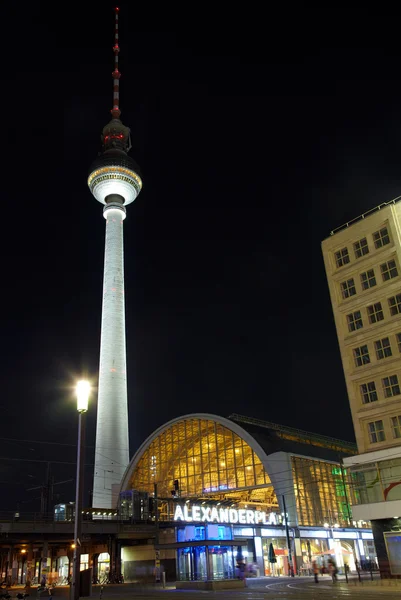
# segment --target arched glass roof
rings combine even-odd
[[[203,495],[221,491],[268,485],[271,483],[258,455],[244,439],[233,430],[239,427],[233,424],[232,429],[215,420],[211,418],[190,416],[169,423],[161,430],[139,451],[136,462],[125,480],[124,489],[134,489],[154,494],[154,484],[158,483],[158,496],[168,498],[174,488],[174,481],[178,482],[178,495],[187,497]],[[225,419],[218,419],[226,423],[231,424]]]

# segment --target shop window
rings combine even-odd
[[[205,526],[194,526],[188,525],[177,529],[177,542],[195,541],[204,540],[205,538]]]
[[[212,540],[223,540],[232,539],[231,530],[229,526],[220,525],[216,524],[208,524],[207,527],[207,539]]]

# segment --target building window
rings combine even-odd
[[[383,281],[387,281],[397,276],[399,274],[398,273],[395,260],[391,260],[385,263],[384,263],[380,266],[382,275]]]
[[[345,299],[350,297],[356,294],[355,284],[353,278],[351,278],[341,283],[341,287],[342,297]]]
[[[382,379],[383,388],[385,397],[387,398],[395,396],[400,394],[400,388],[397,375],[391,375],[393,376],[386,377]]]
[[[396,336],[398,347],[398,348],[401,353],[401,333],[397,333]]]
[[[381,420],[380,420],[368,423],[370,441],[371,443],[375,443],[385,441],[385,436],[384,432],[383,421]]]
[[[361,312],[359,311],[355,311],[355,312],[348,314],[347,317],[348,328],[350,332],[354,331],[363,327],[362,317],[361,316]]]
[[[388,300],[391,316],[394,316],[400,313],[401,313],[401,294],[397,294],[397,295],[388,299]]]
[[[382,306],[380,302],[374,304],[367,307],[367,310],[369,321],[372,325],[373,324],[380,321],[384,319],[382,308]]]
[[[346,247],[342,249],[336,252],[335,251],[335,256],[336,264],[337,268],[341,267],[349,263],[350,262],[349,253],[348,255],[348,250]]]
[[[380,340],[374,342],[375,347],[376,351],[376,355],[378,360],[388,357],[392,356],[392,354],[390,342],[388,337],[387,337]]]
[[[391,422],[393,434],[394,439],[395,438],[401,438],[401,415],[397,415],[399,416],[391,417]]]
[[[363,404],[374,402],[378,400],[377,393],[374,381],[366,383],[360,386],[361,393]]]
[[[369,249],[368,245],[367,240],[366,238],[362,238],[362,239],[355,243],[354,242],[354,246],[355,258],[359,258],[369,253]]]
[[[370,363],[370,359],[367,345],[363,345],[363,346],[356,348],[354,348],[353,352],[354,356],[355,364],[357,367]]]
[[[390,243],[390,240],[387,228],[385,227],[374,233],[373,234],[373,238],[376,250]]]
[[[360,275],[362,288],[364,290],[366,290],[375,286],[376,286],[376,281],[375,274],[373,269],[370,269]]]

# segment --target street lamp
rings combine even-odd
[[[85,416],[88,409],[88,405],[90,390],[90,385],[88,381],[81,380],[77,382],[76,388],[77,406],[77,410],[79,414],[78,433],[77,463],[76,486],[75,510],[74,533],[74,544],[73,569],[71,591],[71,600],[79,600],[80,592],[80,583],[79,579],[80,575],[81,540],[82,520],[83,494],[84,466],[85,423]]]

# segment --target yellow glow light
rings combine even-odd
[[[90,383],[85,380],[77,381],[76,388],[77,404],[77,408],[78,412],[86,412],[88,409],[88,405],[90,390]]]

